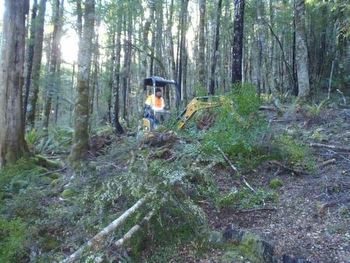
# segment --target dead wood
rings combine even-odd
[[[121,238],[114,243],[115,246],[118,247],[122,246],[125,242],[132,238],[144,225],[148,223],[153,216],[155,212],[155,210],[151,210],[141,221],[141,222],[135,225]]]
[[[340,198],[342,199],[335,200],[322,204],[318,210],[319,214],[323,214],[325,213],[325,209],[328,208],[341,204],[344,204],[350,202],[350,197],[346,197],[344,198]]]
[[[104,134],[100,135],[95,135],[91,137],[89,142],[90,150],[89,152],[93,155],[91,156],[98,156],[102,154],[105,147],[111,145],[112,141],[112,139],[110,135],[107,135]]]
[[[140,141],[141,145],[146,145],[156,147],[160,147],[166,145],[171,145],[177,141],[178,139],[178,137],[175,132],[171,131],[167,131],[169,132],[151,132],[147,133],[141,142]]]
[[[250,209],[238,210],[234,212],[236,213],[248,213],[260,211],[277,211],[277,208],[273,207],[257,207],[259,208],[254,208]]]
[[[336,159],[334,158],[327,160],[323,162],[321,162],[323,163],[319,165],[320,168],[326,166],[330,164],[332,164],[336,163]]]
[[[223,151],[218,145],[217,147],[218,151],[221,153],[225,160],[229,165],[232,170],[236,173],[238,173],[238,169],[235,167],[231,161],[226,155]],[[255,189],[248,183],[245,177],[246,176],[241,176],[241,179],[246,186],[253,192],[256,193]]]
[[[267,162],[270,163],[272,165],[276,165],[290,172],[292,172],[292,174],[299,175],[297,176],[304,174],[308,174],[302,171],[297,170],[287,166],[278,161],[274,160]]]
[[[216,115],[212,113],[205,113],[207,114],[203,114],[196,123],[196,125],[197,129],[202,130],[206,130],[210,128],[214,123],[216,118]]]
[[[280,110],[273,106],[261,106],[260,105],[259,110],[264,110],[271,111],[275,112]]]
[[[115,229],[125,222],[127,218],[138,210],[141,206],[145,204],[148,199],[149,199],[150,195],[147,195],[137,201],[134,205],[127,210],[119,217],[101,231],[82,246],[79,249],[64,260],[61,262],[64,263],[73,262],[77,260],[81,257],[83,253],[86,249],[91,248],[96,251],[97,250],[101,248],[103,242],[107,235],[114,231]]]
[[[344,147],[333,145],[329,145],[318,143],[310,143],[310,145],[311,147],[326,148],[335,150],[348,151],[350,152],[350,148],[346,147]]]

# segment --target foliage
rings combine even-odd
[[[267,191],[260,189],[254,193],[249,189],[243,188],[241,189],[234,189],[229,192],[221,197],[218,202],[220,207],[232,207],[239,209],[245,209],[257,207],[262,205],[266,202],[270,201],[271,202],[276,202],[279,196],[275,192]]]
[[[219,147],[230,157],[234,158],[237,165],[245,166],[256,162],[253,160],[258,160],[263,157],[260,148],[263,138],[267,130],[267,122],[257,113],[260,106],[260,99],[256,92],[254,86],[247,84],[235,85],[231,94],[227,95],[222,107],[218,111],[218,116],[213,128],[210,129],[204,136],[204,149],[208,152],[217,152],[217,147]]]
[[[305,168],[310,171],[315,170],[315,161],[313,156],[309,147],[298,140],[294,138],[288,134],[283,134],[276,138],[276,139],[273,143],[277,146],[278,152],[276,157],[282,160],[286,160],[289,164],[295,167],[301,167]]]
[[[279,188],[283,186],[283,183],[281,179],[275,178],[273,179],[269,182],[269,187],[273,189],[275,189]]]
[[[10,220],[10,221],[0,217],[0,262],[17,262],[23,256],[24,252],[24,245],[26,238],[26,225],[19,219]]]
[[[26,133],[26,139],[31,150],[37,153],[43,153],[43,152],[52,154],[53,153],[67,152],[70,148],[72,143],[73,133],[73,129],[69,127],[57,128],[53,128],[48,131],[32,129]]]
[[[317,118],[321,116],[322,111],[327,104],[328,100],[327,99],[323,99],[319,104],[307,105],[307,111],[310,118]]]

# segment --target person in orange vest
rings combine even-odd
[[[157,127],[160,122],[162,118],[161,113],[164,109],[165,105],[164,100],[162,96],[162,92],[160,88],[157,87],[155,90],[155,94],[152,94],[148,96],[145,102],[145,104],[144,117],[149,119],[153,128],[157,128]],[[159,114],[156,113],[158,112]]]
[[[165,105],[164,100],[162,96],[162,92],[160,88],[157,87],[155,90],[155,94],[152,94],[148,96],[145,102],[146,106],[150,106],[154,111],[160,111],[164,110]]]

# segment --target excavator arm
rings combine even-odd
[[[220,96],[205,96],[201,97],[197,97],[193,98],[187,106],[178,117],[179,123],[178,121],[178,126],[179,130],[184,128],[187,121],[199,110],[213,108],[217,107],[222,106],[224,98]]]

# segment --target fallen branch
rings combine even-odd
[[[230,160],[219,146],[217,146],[218,151],[221,153],[224,158],[231,168],[235,173],[238,173],[238,169],[234,166]],[[248,183],[244,176],[242,176],[242,180],[247,187],[253,192],[256,193],[255,189]]]
[[[296,170],[285,165],[280,162],[276,161],[277,160],[273,160],[268,162],[271,164],[274,164],[283,168],[284,169],[293,173],[296,175],[300,175],[304,173],[304,172]]]
[[[249,213],[259,211],[275,211],[278,209],[274,207],[257,207],[259,208],[254,208],[250,209],[238,210],[234,212],[236,213]]]
[[[325,148],[336,150],[349,151],[350,153],[350,148],[344,147],[333,145],[329,145],[318,143],[310,143],[311,148],[312,147]]]
[[[350,202],[350,198],[349,197],[345,197],[347,198],[343,198],[338,200],[331,201],[322,205],[321,206],[319,209],[319,213],[322,214],[325,212],[325,209],[339,204],[344,204],[348,202]]]
[[[271,106],[261,106],[260,105],[259,110],[274,111],[275,112],[279,110],[280,109],[275,108],[277,107]]]
[[[220,152],[225,160],[230,166],[232,170],[236,173],[238,173],[238,169],[236,168],[225,154],[222,149],[218,146],[217,147],[218,151]]]
[[[321,165],[320,163],[320,167],[319,165],[320,168],[326,166],[330,164],[332,164],[336,162],[336,159],[334,158],[324,161]]]
[[[107,235],[113,231],[119,226],[126,221],[126,219],[140,208],[147,201],[150,196],[150,194],[149,194],[138,200],[135,204],[123,213],[120,217],[115,220],[101,231],[82,246],[75,252],[67,258],[61,262],[64,263],[68,263],[73,262],[79,259],[85,250],[92,247],[94,250],[98,250],[101,246],[102,242]]]
[[[114,243],[117,247],[121,246],[127,241],[136,233],[147,223],[148,223],[153,216],[155,212],[154,208],[153,210],[148,213],[141,221],[141,222],[135,225],[121,238]]]

